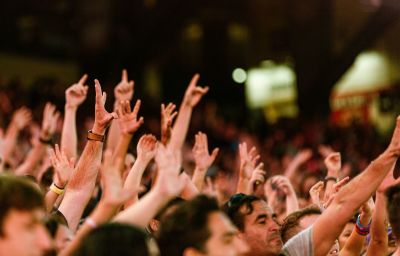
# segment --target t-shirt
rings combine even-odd
[[[313,250],[312,233],[312,226],[310,226],[310,227],[304,230],[288,240],[288,241],[284,244],[282,252],[280,255],[289,256],[313,256],[314,254]]]

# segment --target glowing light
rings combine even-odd
[[[247,78],[247,74],[245,70],[241,68],[237,68],[233,70],[232,75],[233,80],[237,83],[241,83],[245,82]]]

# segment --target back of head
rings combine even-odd
[[[0,211],[0,235],[2,235],[3,229],[3,223],[7,214],[12,209],[20,211],[30,211],[35,209],[44,207],[44,200],[42,195],[40,191],[33,185],[31,181],[23,177],[19,177],[8,175],[0,175],[0,200],[1,204]]]
[[[388,188],[386,191],[387,202],[387,208],[389,220],[390,223],[392,228],[392,231],[397,238],[398,242],[400,239],[400,184]]]
[[[193,200],[182,203],[178,207],[170,216],[161,223],[161,227],[158,234],[158,243],[161,251],[161,255],[174,256],[181,256],[186,248],[192,247],[204,253],[204,245],[210,235],[210,232],[207,225],[208,223],[208,217],[210,214],[219,210],[218,204],[216,200],[203,195],[200,195],[193,199]]]
[[[247,215],[251,214],[253,212],[253,208],[252,203],[256,201],[263,200],[260,198],[252,195],[248,195],[240,193],[233,195],[229,200],[229,201],[225,203],[222,209],[228,216],[233,223],[240,231],[244,231],[244,216]],[[244,212],[242,211],[243,207],[245,207],[245,211]]]
[[[294,212],[290,214],[285,218],[281,227],[281,233],[282,241],[285,243],[292,237],[296,235],[298,233],[304,228],[300,227],[300,223],[301,219],[307,216],[312,215],[321,215],[321,211],[317,206],[313,205],[312,205]]]
[[[148,240],[146,234],[141,230],[133,226],[117,223],[110,223],[101,226],[91,231],[82,241],[80,246],[74,254],[76,256],[85,256],[94,255],[98,256],[119,255],[126,255],[145,256],[152,255],[150,252]]]

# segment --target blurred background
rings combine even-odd
[[[246,139],[246,132],[258,135],[266,150],[274,151],[277,155],[327,143],[337,149],[341,148],[359,162],[358,153],[366,161],[377,154],[393,128],[395,116],[400,113],[400,46],[400,2],[396,0],[196,0],[189,1],[173,0],[79,0],[53,0],[49,1],[15,0],[0,2],[0,105],[3,115],[21,105],[27,105],[34,110],[48,100],[55,102],[62,111],[64,102],[64,90],[84,73],[90,74],[88,85],[93,85],[93,79],[98,78],[109,94],[108,105],[112,106],[112,89],[120,81],[122,68],[127,68],[130,79],[135,80],[135,97],[143,100],[142,112],[150,131],[156,130],[160,102],[172,101],[179,105],[185,89],[193,74],[201,73],[200,85],[209,85],[211,89],[193,117],[193,132],[199,129],[208,129],[215,143],[223,141],[228,145],[233,140]],[[93,112],[93,88],[80,113],[82,117]],[[275,145],[286,145],[283,149]]]

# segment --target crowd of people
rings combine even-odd
[[[247,255],[251,256],[338,255],[400,255],[400,182],[396,161],[400,154],[400,117],[398,119],[390,141],[386,143],[375,135],[370,126],[356,124],[350,128],[340,128],[324,122],[310,121],[301,124],[288,121],[259,132],[251,132],[225,120],[219,113],[216,104],[203,99],[210,88],[198,85],[199,75],[194,75],[188,86],[178,107],[173,103],[166,102],[160,105],[160,116],[149,115],[144,108],[152,103],[142,103],[134,93],[134,82],[128,79],[127,71],[123,69],[121,79],[114,89],[114,102],[112,110],[106,108],[107,95],[96,78],[93,86],[86,75],[65,90],[65,103],[63,111],[57,111],[61,95],[39,99],[33,105],[28,101],[25,107],[17,92],[10,87],[0,93],[1,126],[5,128],[0,133],[0,255],[140,255],[193,256],[201,255],[220,256]],[[78,109],[93,97],[94,115],[81,118]],[[39,115],[41,122],[35,122]],[[196,106],[202,111],[195,111]]]

